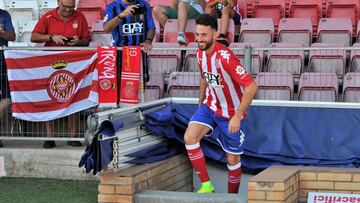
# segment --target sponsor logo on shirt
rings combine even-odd
[[[130,35],[142,35],[143,33],[144,28],[143,23],[136,22],[136,23],[123,24],[122,29],[122,31],[125,36]]]
[[[202,74],[204,79],[206,83],[214,87],[222,87],[221,82],[221,78],[219,74],[214,74],[210,72],[203,72]]]
[[[244,70],[243,66],[239,65],[237,65],[236,69],[236,73],[241,76],[245,75],[246,73],[245,68]]]

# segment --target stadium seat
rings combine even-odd
[[[359,0],[327,0],[326,9],[326,17],[329,18],[350,18],[352,22],[354,34],[355,34],[356,26],[358,18],[359,20],[360,5]]]
[[[17,1],[12,1],[9,8],[9,12],[12,18],[12,22],[15,30],[15,33],[18,34],[19,32],[19,28],[24,26],[23,25],[25,24],[24,18],[28,21],[33,20],[38,20],[38,4],[36,0],[15,0]],[[17,39],[19,39],[19,35],[17,35]]]
[[[283,0],[254,0],[253,2],[252,13],[252,17],[255,18],[271,18],[273,21],[275,28],[276,32],[279,24],[280,19],[285,17],[285,1]]]
[[[20,31],[19,42],[22,42],[29,43],[30,46],[35,46],[36,43],[32,43],[30,42],[31,34],[37,22],[38,21],[29,21],[25,23],[23,27],[22,27]]]
[[[246,8],[247,16],[251,16],[250,17],[252,16],[252,12],[253,2],[255,0],[245,0],[246,2]]]
[[[57,7],[58,5],[57,1],[55,0],[45,0],[41,3],[40,10],[40,16],[41,16],[45,13]]]
[[[288,49],[290,50],[269,50],[268,52],[267,59],[268,57],[266,69],[267,67],[267,72],[274,72],[289,73],[293,76],[299,78],[304,66],[304,50],[294,50]],[[303,47],[302,44],[288,43],[273,43],[270,47],[291,48],[289,47],[294,48]]]
[[[343,84],[343,101],[346,102],[354,102],[359,103],[360,101],[360,73],[358,72],[356,73],[353,72],[345,74]]]
[[[337,101],[338,95],[338,83],[336,74],[332,73],[303,73],[300,78],[299,85],[299,100],[302,101],[316,101],[329,102],[333,102]]]
[[[104,12],[102,8],[98,7],[80,7],[82,8],[77,8],[77,10],[84,14],[85,17],[88,24],[89,30],[91,30],[91,27],[94,21],[95,22],[97,20],[102,20],[104,17]]]
[[[153,42],[160,42],[161,36],[161,30],[160,23],[153,17],[154,22],[155,26],[155,35],[153,39]]]
[[[322,9],[323,3],[322,5],[322,0],[291,0],[290,3],[289,17],[294,18],[310,18],[311,21],[313,26],[314,36],[316,32],[319,20],[321,18],[322,14]]]
[[[149,82],[146,83],[145,88],[145,93],[144,97],[146,101],[144,102],[157,100],[163,97],[164,87],[164,79],[162,75],[160,73],[156,72],[149,72],[150,79]]]
[[[168,86],[167,93],[167,97],[180,97],[197,98],[200,96],[199,95],[200,73],[201,72],[172,72],[170,76]]]
[[[281,73],[277,72],[260,72],[257,76],[255,80],[258,87],[257,93],[256,94],[255,99],[270,100],[290,100],[293,98],[294,88],[293,79],[290,73],[285,72]]]
[[[166,81],[171,72],[178,71],[180,67],[181,57],[181,51],[179,50],[174,50],[174,48],[178,48],[180,44],[174,42],[170,43],[164,43],[153,43],[153,48],[149,54],[148,55],[148,59],[149,71],[154,72],[158,72],[162,74],[165,78]],[[170,50],[165,50],[164,47],[169,48],[173,48],[173,50],[169,49]],[[160,50],[156,48],[161,48]]]
[[[360,72],[360,43],[355,43],[354,42],[353,47],[357,47],[359,49],[357,50],[351,50],[350,62],[349,71],[347,72]]]
[[[189,43],[187,47],[192,48],[194,48],[194,50],[186,50],[186,53],[184,63],[184,68],[181,70],[188,72],[197,72],[199,71],[199,67],[196,55],[196,49],[198,46],[196,42],[191,42],[193,43]]]
[[[234,42],[235,36],[235,25],[233,20],[231,18],[229,21],[227,33],[226,32],[227,39],[228,39],[230,43]],[[218,19],[218,31],[220,31],[221,27],[221,21],[222,20]]]
[[[245,43],[259,43],[264,47],[269,47],[272,42],[273,42],[274,30],[274,26],[273,22],[271,18],[247,18],[243,20],[241,27],[239,41]]]
[[[247,0],[237,0],[237,8],[236,6],[237,12],[238,10],[244,20],[245,17],[246,19],[248,15],[247,10]]]
[[[178,32],[178,20],[176,19],[168,19],[166,22],[164,29],[164,42],[177,42]],[[187,22],[186,30],[185,31],[185,35],[187,38],[188,42],[194,42],[195,40],[196,24],[194,19],[189,19]]]
[[[345,46],[351,46],[352,44],[352,31],[353,29],[351,21],[349,18],[322,18],[319,23],[319,25],[317,35],[317,42],[322,43],[332,43],[334,42],[343,44]]]
[[[91,47],[103,46],[108,46],[112,44],[112,37],[111,33],[105,33],[103,27],[103,20],[95,20],[92,25],[91,36],[91,41],[89,45]]]
[[[168,6],[172,6],[172,1],[166,0],[150,0],[152,1],[148,1],[150,5],[150,7],[153,7],[159,5]]]
[[[105,9],[107,5],[107,1],[105,0],[78,0],[77,4],[77,8],[95,8],[99,7],[103,10],[105,10]]]
[[[230,48],[238,58],[241,61],[239,62],[245,66],[244,61],[244,49],[246,46],[250,46],[253,48],[260,48],[261,46],[261,44],[257,43],[231,43],[230,46]],[[264,55],[263,51],[256,50],[252,50],[252,61],[250,73],[251,75],[255,75],[261,71],[262,71],[263,61]],[[236,48],[236,50],[235,50],[232,48]]]
[[[360,42],[360,19],[357,24],[357,35],[356,33],[357,42]]]
[[[278,32],[278,42],[292,43],[296,42],[297,43],[302,43],[304,47],[308,47],[311,45],[312,41],[312,32],[313,34],[311,20],[307,18],[284,18],[280,20]]]
[[[313,72],[330,73],[334,73],[341,77],[343,76],[345,72],[346,62],[346,52],[345,50],[337,49],[325,49],[320,50],[310,50],[308,71],[306,72]],[[318,47],[322,48],[327,47],[340,47],[344,46],[342,44],[332,43],[314,43],[313,42],[312,47]]]

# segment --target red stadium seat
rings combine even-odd
[[[78,8],[77,10],[84,14],[84,15],[86,19],[88,24],[89,30],[91,30],[91,27],[94,21],[98,20],[102,20],[104,17],[104,12],[102,8],[98,7],[80,7],[82,8]]]
[[[333,73],[337,74],[340,78],[344,75],[346,66],[346,51],[341,49],[328,49],[322,50],[318,49],[320,50],[310,50],[309,59],[308,72],[316,72],[329,73]],[[329,47],[343,47],[343,44],[333,43],[313,43],[311,47],[322,47],[320,48]]]
[[[321,18],[322,14],[322,1],[320,0],[291,0],[290,5],[289,17],[304,18],[310,18],[311,21],[313,26],[314,36],[316,32],[319,20]]]
[[[337,101],[338,93],[338,83],[336,74],[332,73],[312,73],[306,72],[308,73],[303,73],[300,78],[299,85],[299,100],[302,101],[316,101],[329,102],[333,102]]]
[[[253,18],[272,18],[276,30],[279,23],[280,19],[285,17],[285,1],[283,0],[254,0],[253,5]]]
[[[359,103],[360,101],[360,73],[358,72],[350,72],[352,73],[348,73],[344,76],[343,89],[343,101],[346,102],[354,102]]]
[[[273,42],[274,32],[274,27],[273,20],[270,18],[247,18],[243,20],[241,27],[239,40],[240,42],[249,43],[258,43],[262,44],[263,47],[268,47]]]
[[[294,90],[294,86],[293,79],[291,74],[286,72],[282,73],[276,72],[260,72],[257,76],[255,80],[258,87],[257,93],[256,94],[255,99],[272,100],[291,100],[293,97]]]
[[[294,50],[288,49],[290,50],[269,50],[268,52],[267,59],[268,57],[266,69],[267,67],[267,72],[278,72],[285,73],[283,72],[289,73],[293,76],[299,78],[304,66],[304,50]],[[273,43],[270,47],[290,48],[303,47],[302,44],[288,43]]]
[[[320,20],[318,30],[317,38],[317,42],[324,43],[333,43],[331,42],[341,43],[345,45],[343,46],[351,46],[352,44],[352,33],[353,29],[352,24],[350,18],[324,18]]]
[[[198,98],[199,94],[200,74],[200,72],[172,72],[170,76],[169,81],[167,92],[167,97],[177,97]]]
[[[195,72],[199,71],[199,66],[196,55],[196,49],[194,50],[186,50],[186,53],[184,62],[184,66],[182,70],[184,71],[191,72]],[[189,43],[187,47],[197,48],[198,46],[196,42],[191,42],[193,43]]]
[[[163,97],[164,89],[164,79],[162,75],[158,72],[149,72],[150,79],[149,82],[146,83],[144,96],[145,100],[146,101],[144,102],[157,100]]]
[[[278,39],[277,37],[278,42],[294,43],[294,42],[303,44],[303,46],[308,47],[311,45],[312,41],[312,24],[309,18],[285,18],[280,20],[280,22],[278,32]]]
[[[359,14],[360,4],[359,0],[328,0],[326,6],[326,10],[327,10],[326,14],[327,18],[350,18],[352,22],[354,34],[355,34],[356,24],[359,18]]]
[[[237,0],[237,8],[236,6],[237,11],[239,11],[243,19],[247,17],[248,13],[247,12],[247,0]]]
[[[153,43],[153,48],[148,55],[148,59],[149,71],[153,72],[157,72],[161,73],[164,77],[168,77],[169,76],[171,72],[178,71],[180,67],[181,57],[181,51],[179,50],[165,50],[164,48],[175,47],[179,47],[179,44],[174,42],[168,43],[169,42],[165,42],[161,43]],[[157,49],[158,48],[162,48],[161,50]]]
[[[250,46],[253,48],[260,48],[262,44],[258,43],[231,43],[230,46],[230,48],[239,59],[241,64],[245,65],[244,62],[244,58],[245,52],[244,54],[244,49],[246,46]],[[253,50],[252,53],[252,62],[251,67],[250,74],[254,75],[258,74],[262,70],[264,54],[263,51],[255,50]],[[236,50],[233,49],[235,48]]]
[[[350,65],[349,69],[350,68],[348,72],[360,72],[360,51],[359,49],[357,50],[352,50],[351,52],[350,61]],[[360,48],[360,43],[354,43],[353,46],[354,47]]]
[[[177,41],[178,31],[178,20],[174,19],[168,19],[166,22],[164,29],[164,42],[175,42]],[[188,42],[194,42],[195,40],[195,38],[196,24],[194,19],[189,19],[187,22],[186,30],[185,31],[185,35],[187,38]]]
[[[89,45],[91,47],[103,46],[107,46],[111,45],[112,41],[112,37],[111,33],[105,33],[103,27],[103,20],[95,20],[92,25],[91,34],[91,41]]]
[[[151,0],[147,2],[151,5],[149,6],[153,7],[158,5],[167,6],[172,6],[172,1],[170,0]]]
[[[103,0],[78,0],[77,7],[78,8],[95,8],[99,7],[103,9],[101,10],[105,10],[105,9],[107,5],[107,1]]]

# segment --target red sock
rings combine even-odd
[[[238,193],[239,188],[240,184],[241,176],[241,164],[239,161],[239,163],[233,166],[227,165],[229,171],[228,172],[228,193]]]
[[[205,159],[204,155],[200,147],[200,144],[198,143],[191,145],[185,145],[186,147],[189,158],[199,178],[202,183],[209,181],[209,178],[208,173],[206,168]]]

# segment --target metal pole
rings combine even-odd
[[[252,47],[250,45],[246,45],[245,47],[244,54],[244,64],[243,64],[245,68],[248,73],[252,74],[251,69],[252,71]]]

